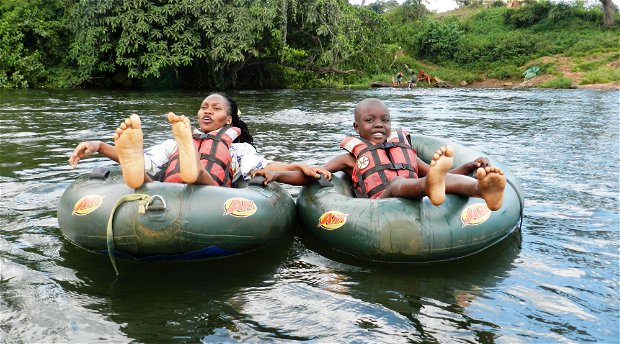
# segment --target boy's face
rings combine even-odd
[[[228,115],[229,104],[225,98],[218,94],[214,94],[207,97],[203,102],[197,114],[200,130],[205,133],[217,130],[232,122],[232,117]]]
[[[380,101],[369,100],[361,103],[356,109],[355,116],[354,129],[358,132],[361,137],[370,141],[375,144],[384,143],[390,134],[391,129],[389,109]]]

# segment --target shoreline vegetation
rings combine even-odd
[[[439,14],[428,11],[421,0],[408,0],[401,4],[390,0],[380,0],[368,5],[352,5],[342,0],[312,0],[301,2],[292,0],[200,3],[149,1],[82,2],[71,0],[38,0],[0,2],[0,88],[206,89],[333,88],[370,88],[372,83],[394,84],[397,73],[403,72],[402,83],[407,84],[412,74],[422,70],[442,86],[456,87],[529,88],[565,88],[620,89],[620,15],[611,0],[600,0],[599,6],[586,6],[585,1],[553,2],[545,0],[477,0],[459,1],[463,6],[455,10]],[[418,81],[417,87],[432,87],[432,83]]]

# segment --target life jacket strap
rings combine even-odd
[[[370,175],[376,172],[387,170],[407,170],[413,172],[415,172],[415,168],[414,168],[410,165],[409,165],[402,163],[389,163],[387,164],[383,164],[374,166],[374,167],[369,169],[362,174],[361,176],[364,180],[365,179]]]

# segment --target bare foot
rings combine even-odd
[[[478,181],[478,187],[481,195],[490,210],[497,210],[501,208],[503,200],[504,191],[506,183],[506,178],[503,172],[497,167],[491,166],[484,168],[478,168],[476,173]]]
[[[181,178],[184,183],[192,184],[196,182],[198,175],[199,163],[196,148],[193,141],[191,125],[189,119],[185,116],[178,116],[171,112],[168,112],[168,120],[172,126],[172,130],[179,149],[179,160],[180,174]]]
[[[137,114],[132,114],[130,117],[125,119],[116,130],[114,135],[115,147],[117,152],[123,175],[125,181],[128,186],[134,189],[141,187],[144,182],[144,176],[145,172],[144,167],[143,142],[143,137],[141,129],[141,120]]]
[[[443,146],[436,151],[430,164],[429,170],[426,176],[426,192],[432,204],[439,205],[445,201],[445,176],[452,167],[454,151],[452,146]]]

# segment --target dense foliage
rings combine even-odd
[[[0,87],[9,88],[17,88],[36,87],[52,84],[58,86],[72,86],[70,73],[71,65],[66,59],[65,53],[72,38],[68,29],[65,8],[72,5],[67,0],[2,0],[0,4]]]
[[[520,78],[529,61],[545,55],[564,54],[571,56],[597,53],[604,57],[581,63],[594,65],[587,72],[594,81],[604,68],[611,68],[614,78],[613,62],[618,59],[618,29],[602,29],[602,8],[586,8],[582,3],[568,4],[529,0],[526,5],[511,10],[498,1],[485,8],[478,1],[461,2],[466,6],[447,15],[437,15],[428,11],[421,0],[408,0],[401,4],[393,0],[378,1],[366,6],[354,6],[343,0],[32,0],[3,0],[0,4],[0,88],[46,87],[229,88],[314,87],[365,84],[374,78],[389,78],[404,67],[414,71],[423,66],[450,81],[471,81],[485,76],[497,78]]]

